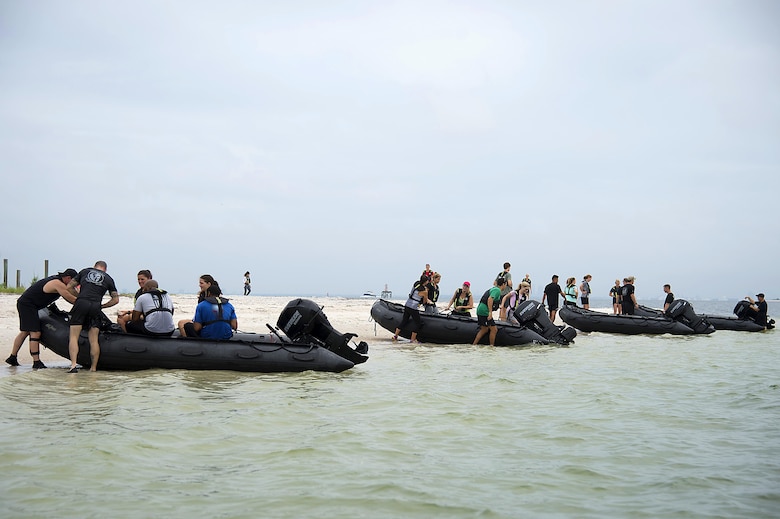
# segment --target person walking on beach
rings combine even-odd
[[[397,341],[402,329],[410,320],[414,321],[413,329],[411,333],[410,339],[412,343],[418,343],[417,336],[422,324],[419,310],[419,306],[426,304],[428,300],[427,296],[430,279],[424,272],[418,281],[414,284],[412,289],[404,306],[404,311],[402,319],[393,336],[392,340]]]
[[[580,298],[584,309],[589,309],[589,297],[591,293],[591,289],[589,283],[593,277],[590,274],[586,274],[580,286]]]
[[[666,294],[666,296],[664,304],[663,311],[666,312],[671,304],[674,300],[674,295],[671,291],[671,287],[670,284],[663,284],[663,290]]]
[[[244,296],[250,295],[251,291],[251,284],[250,273],[248,270],[244,275]]]
[[[150,279],[144,285],[142,294],[137,298],[130,320],[122,327],[125,332],[129,333],[156,336],[169,336],[175,331],[176,327],[173,320],[174,306],[167,292],[159,289],[157,280]]]
[[[497,309],[501,299],[501,289],[506,283],[505,277],[497,277],[494,282],[494,286],[487,290],[482,297],[476,311],[479,329],[473,343],[475,345],[479,344],[480,340],[487,334],[489,334],[489,345],[494,346],[497,333],[497,326],[493,318],[493,312]]]
[[[77,360],[79,349],[78,339],[82,328],[87,328],[90,347],[90,371],[96,371],[100,353],[99,338],[99,324],[102,313],[102,309],[114,306],[119,302],[119,296],[113,279],[107,273],[107,265],[105,261],[97,261],[93,267],[83,269],[68,283],[67,288],[76,299],[71,311],[69,335],[69,354],[71,362],[71,367],[68,373],[78,373]],[[110,297],[108,302],[102,304],[102,299],[107,291]],[[77,293],[75,288],[80,285],[80,289]]]
[[[445,310],[449,310],[452,305],[453,307],[452,314],[471,316],[470,311],[473,307],[473,295],[470,290],[470,281],[464,281],[463,285],[455,291]]]
[[[621,289],[620,280],[616,278],[614,286],[609,290],[609,296],[612,297],[613,309],[613,314],[617,315],[621,313],[620,296],[621,298]]]
[[[12,366],[19,366],[17,356],[25,340],[29,336],[29,341],[30,354],[33,360],[33,369],[47,368],[39,358],[40,348],[41,326],[38,311],[53,303],[61,297],[73,304],[77,298],[67,290],[67,285],[77,273],[75,269],[69,268],[64,271],[37,281],[24,291],[18,299],[16,304],[20,322],[19,333],[14,339],[10,356],[6,359],[6,363]]]
[[[621,289],[621,307],[623,315],[634,315],[637,302],[635,295],[635,289],[633,285],[635,278],[632,276],[623,279],[624,283]]]
[[[558,295],[565,297],[563,291],[558,283],[559,275],[553,275],[550,283],[545,287],[541,303],[544,304],[547,299],[550,319],[553,323],[559,306],[559,302]]]

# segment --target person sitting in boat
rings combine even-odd
[[[473,307],[473,296],[470,290],[470,281],[464,281],[463,285],[455,291],[445,310],[448,310],[453,307],[452,313],[458,315],[471,316],[470,311]]]
[[[441,274],[434,272],[428,287],[427,298],[428,296],[428,301],[424,306],[426,314],[439,314],[438,310],[436,306],[440,292],[439,285],[441,278]]]
[[[494,282],[494,286],[485,292],[482,297],[476,311],[479,326],[479,330],[473,342],[474,346],[478,344],[485,334],[489,334],[489,342],[491,346],[495,346],[495,340],[497,333],[497,326],[493,318],[493,312],[498,309],[501,299],[501,289],[506,283],[505,277],[498,277]]]
[[[135,303],[142,293],[146,282],[153,279],[151,271],[147,269],[142,269],[137,274],[137,280],[139,288],[135,294],[133,302]],[[117,324],[124,330],[126,325],[131,319],[133,310],[121,310],[117,312]]]
[[[135,306],[130,320],[126,323],[120,322],[120,325],[125,332],[136,334],[155,336],[170,336],[176,328],[173,319],[174,307],[169,295],[164,290],[160,290],[156,280],[150,279],[145,282],[142,293],[136,300]]]
[[[765,300],[765,296],[762,292],[756,295],[757,301],[753,300],[749,295],[745,298],[750,304],[747,314],[747,316],[759,325],[766,327],[768,323],[767,319],[768,309],[768,304]]]
[[[428,300],[427,296],[428,286],[430,282],[430,278],[423,272],[419,281],[414,284],[412,289],[404,306],[404,311],[401,322],[394,332],[393,341],[397,341],[402,328],[412,319],[414,322],[414,329],[412,330],[410,338],[412,343],[417,343],[417,336],[418,332],[422,326],[419,309],[420,304],[426,304]]]
[[[221,340],[230,339],[237,328],[237,317],[233,306],[227,298],[221,297],[222,293],[217,283],[207,287],[205,300],[197,305],[193,321],[183,326],[182,335],[188,337],[198,337]]]
[[[218,287],[218,283],[211,275],[205,274],[200,276],[198,282],[199,286],[198,301],[197,299],[198,304],[205,300],[206,296],[207,289],[212,285],[217,285]],[[181,320],[177,323],[177,327],[181,332],[184,336],[183,328],[187,323],[191,323],[194,321],[187,319],[183,319],[185,320]]]
[[[575,284],[575,277],[571,277],[567,279],[567,284],[564,293],[565,299],[563,304],[571,306],[576,306],[577,304],[578,291]]]

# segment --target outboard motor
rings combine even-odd
[[[749,313],[750,303],[744,300],[740,300],[736,305],[733,312],[739,319],[746,319],[749,317]]]
[[[294,342],[309,342],[312,338],[321,343],[328,349],[355,364],[366,362],[368,349],[367,343],[361,341],[356,349],[351,348],[348,343],[356,335],[351,333],[342,334],[334,329],[320,307],[312,301],[300,298],[289,302],[280,314],[277,324]]]
[[[672,302],[665,313],[669,317],[688,326],[697,334],[708,334],[715,331],[714,327],[704,318],[696,314],[691,304],[684,300],[679,299]]]
[[[540,302],[529,300],[518,303],[513,314],[521,326],[524,326],[538,333],[547,339],[563,345],[569,344],[573,340],[576,335],[576,329],[569,327],[560,327],[553,324],[544,306]]]

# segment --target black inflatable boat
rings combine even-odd
[[[99,337],[101,351],[98,368],[102,370],[138,370],[154,368],[201,370],[228,370],[254,372],[299,372],[308,370],[334,372],[341,372],[367,360],[368,345],[363,341],[354,349],[347,343],[355,334],[341,334],[333,329],[319,306],[310,300],[298,299],[289,302],[280,315],[277,325],[284,333],[268,325],[270,334],[236,332],[230,340],[217,340],[198,338],[180,337],[177,330],[172,337],[155,337],[125,333],[106,318]],[[52,305],[39,312],[42,328],[41,343],[61,356],[69,360],[69,329],[68,314]],[[90,367],[89,345],[86,331],[82,331],[79,340],[78,363],[85,367]]]
[[[526,301],[519,304],[514,313],[520,323],[516,325],[501,321],[496,321],[498,331],[495,341],[495,346],[512,346],[536,343],[541,344],[555,343],[563,345],[569,344],[576,335],[576,330],[569,327],[562,328],[552,324],[540,303],[533,301]],[[422,324],[417,337],[420,342],[439,344],[471,344],[476,336],[479,329],[476,317],[442,313],[438,314],[420,313]],[[393,334],[402,320],[404,308],[402,304],[380,299],[375,302],[371,309],[371,316],[381,326]],[[409,338],[411,334],[412,321],[399,332],[402,337]],[[484,336],[482,343],[489,344],[488,336]]]
[[[698,314],[698,316],[710,323],[717,330],[740,331],[756,332],[774,328],[774,320],[769,319],[766,327],[755,322],[751,317],[747,309],[751,305],[746,301],[739,301],[734,309],[734,316],[723,316],[707,314]],[[640,305],[636,310],[637,315],[660,316],[664,315],[663,310],[651,308],[646,306]]]
[[[565,304],[558,312],[563,321],[579,330],[587,332],[603,332],[625,334],[672,334],[676,335],[707,334],[714,332],[715,328],[701,316],[696,315],[690,303],[684,300],[674,300],[671,305],[666,315],[616,315],[593,311]]]

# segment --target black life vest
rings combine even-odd
[[[490,291],[493,289],[488,289],[483,295],[480,301],[481,304],[485,304],[487,306],[488,301],[490,297]],[[500,305],[500,298],[494,300],[492,306],[492,310],[495,311],[499,309]]]
[[[150,294],[154,303],[155,307],[145,313],[145,316],[158,311],[170,312],[173,316],[174,310],[164,306],[163,307],[162,296],[167,293],[165,290],[154,289],[145,293]]]
[[[223,297],[218,297],[210,296],[206,298],[205,297],[205,301],[217,305],[218,309],[216,315],[217,319],[214,319],[203,323],[203,327],[217,322],[224,322],[230,324],[230,320],[222,318],[223,314],[223,303],[229,301],[228,299]]]

